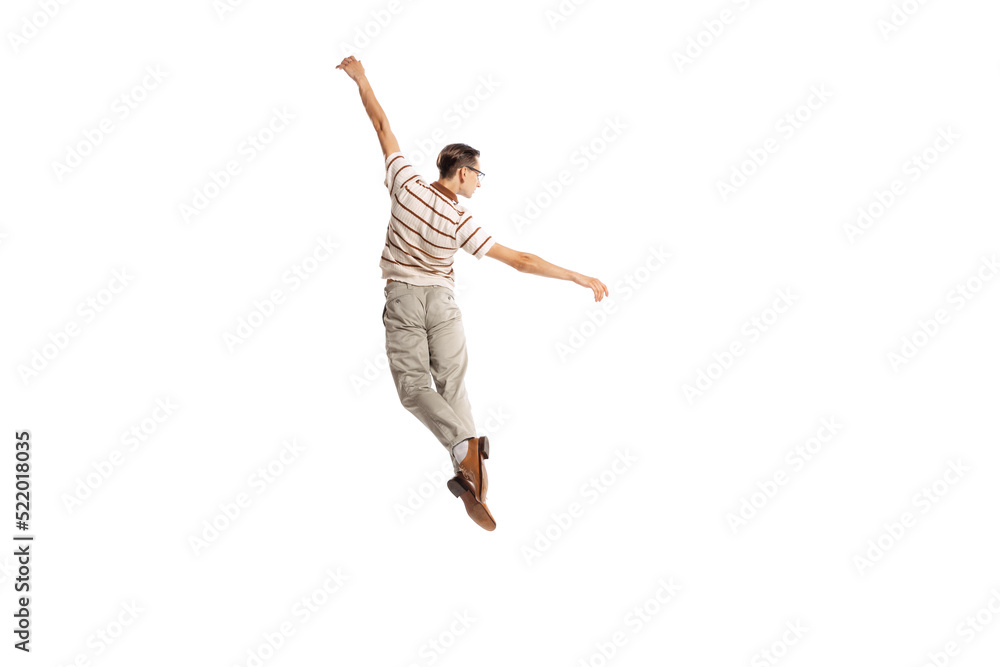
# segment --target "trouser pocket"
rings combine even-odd
[[[387,325],[404,326],[414,326],[422,323],[423,319],[417,312],[419,303],[416,295],[406,289],[402,291],[390,293],[384,307],[383,320]]]

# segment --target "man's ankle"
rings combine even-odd
[[[461,463],[467,455],[470,438],[466,438],[452,447],[452,454],[453,458],[457,463]]]

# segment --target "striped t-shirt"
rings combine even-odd
[[[456,251],[462,249],[480,260],[496,241],[491,236],[458,201],[456,195],[447,188],[436,183],[428,185],[399,151],[386,156],[386,185],[391,199],[391,214],[380,264],[383,279],[390,278],[416,285],[438,285],[455,289],[453,264]]]

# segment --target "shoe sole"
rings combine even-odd
[[[481,436],[479,439],[480,453],[483,460],[488,459],[489,457],[489,442],[487,436]],[[488,487],[488,480],[484,465],[481,460],[480,465],[480,470],[483,480],[482,484],[483,488],[483,496],[482,500],[485,501]]]
[[[463,501],[467,513],[473,520],[476,524],[488,531],[493,531],[496,527],[496,522],[485,505],[476,500],[475,495],[471,489],[467,487],[463,480],[457,477],[453,477],[447,484],[448,488],[454,495]]]

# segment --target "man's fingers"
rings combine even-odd
[[[588,278],[582,282],[582,286],[588,287],[593,291],[595,300],[600,302],[607,293],[607,288],[599,279],[593,278]]]

